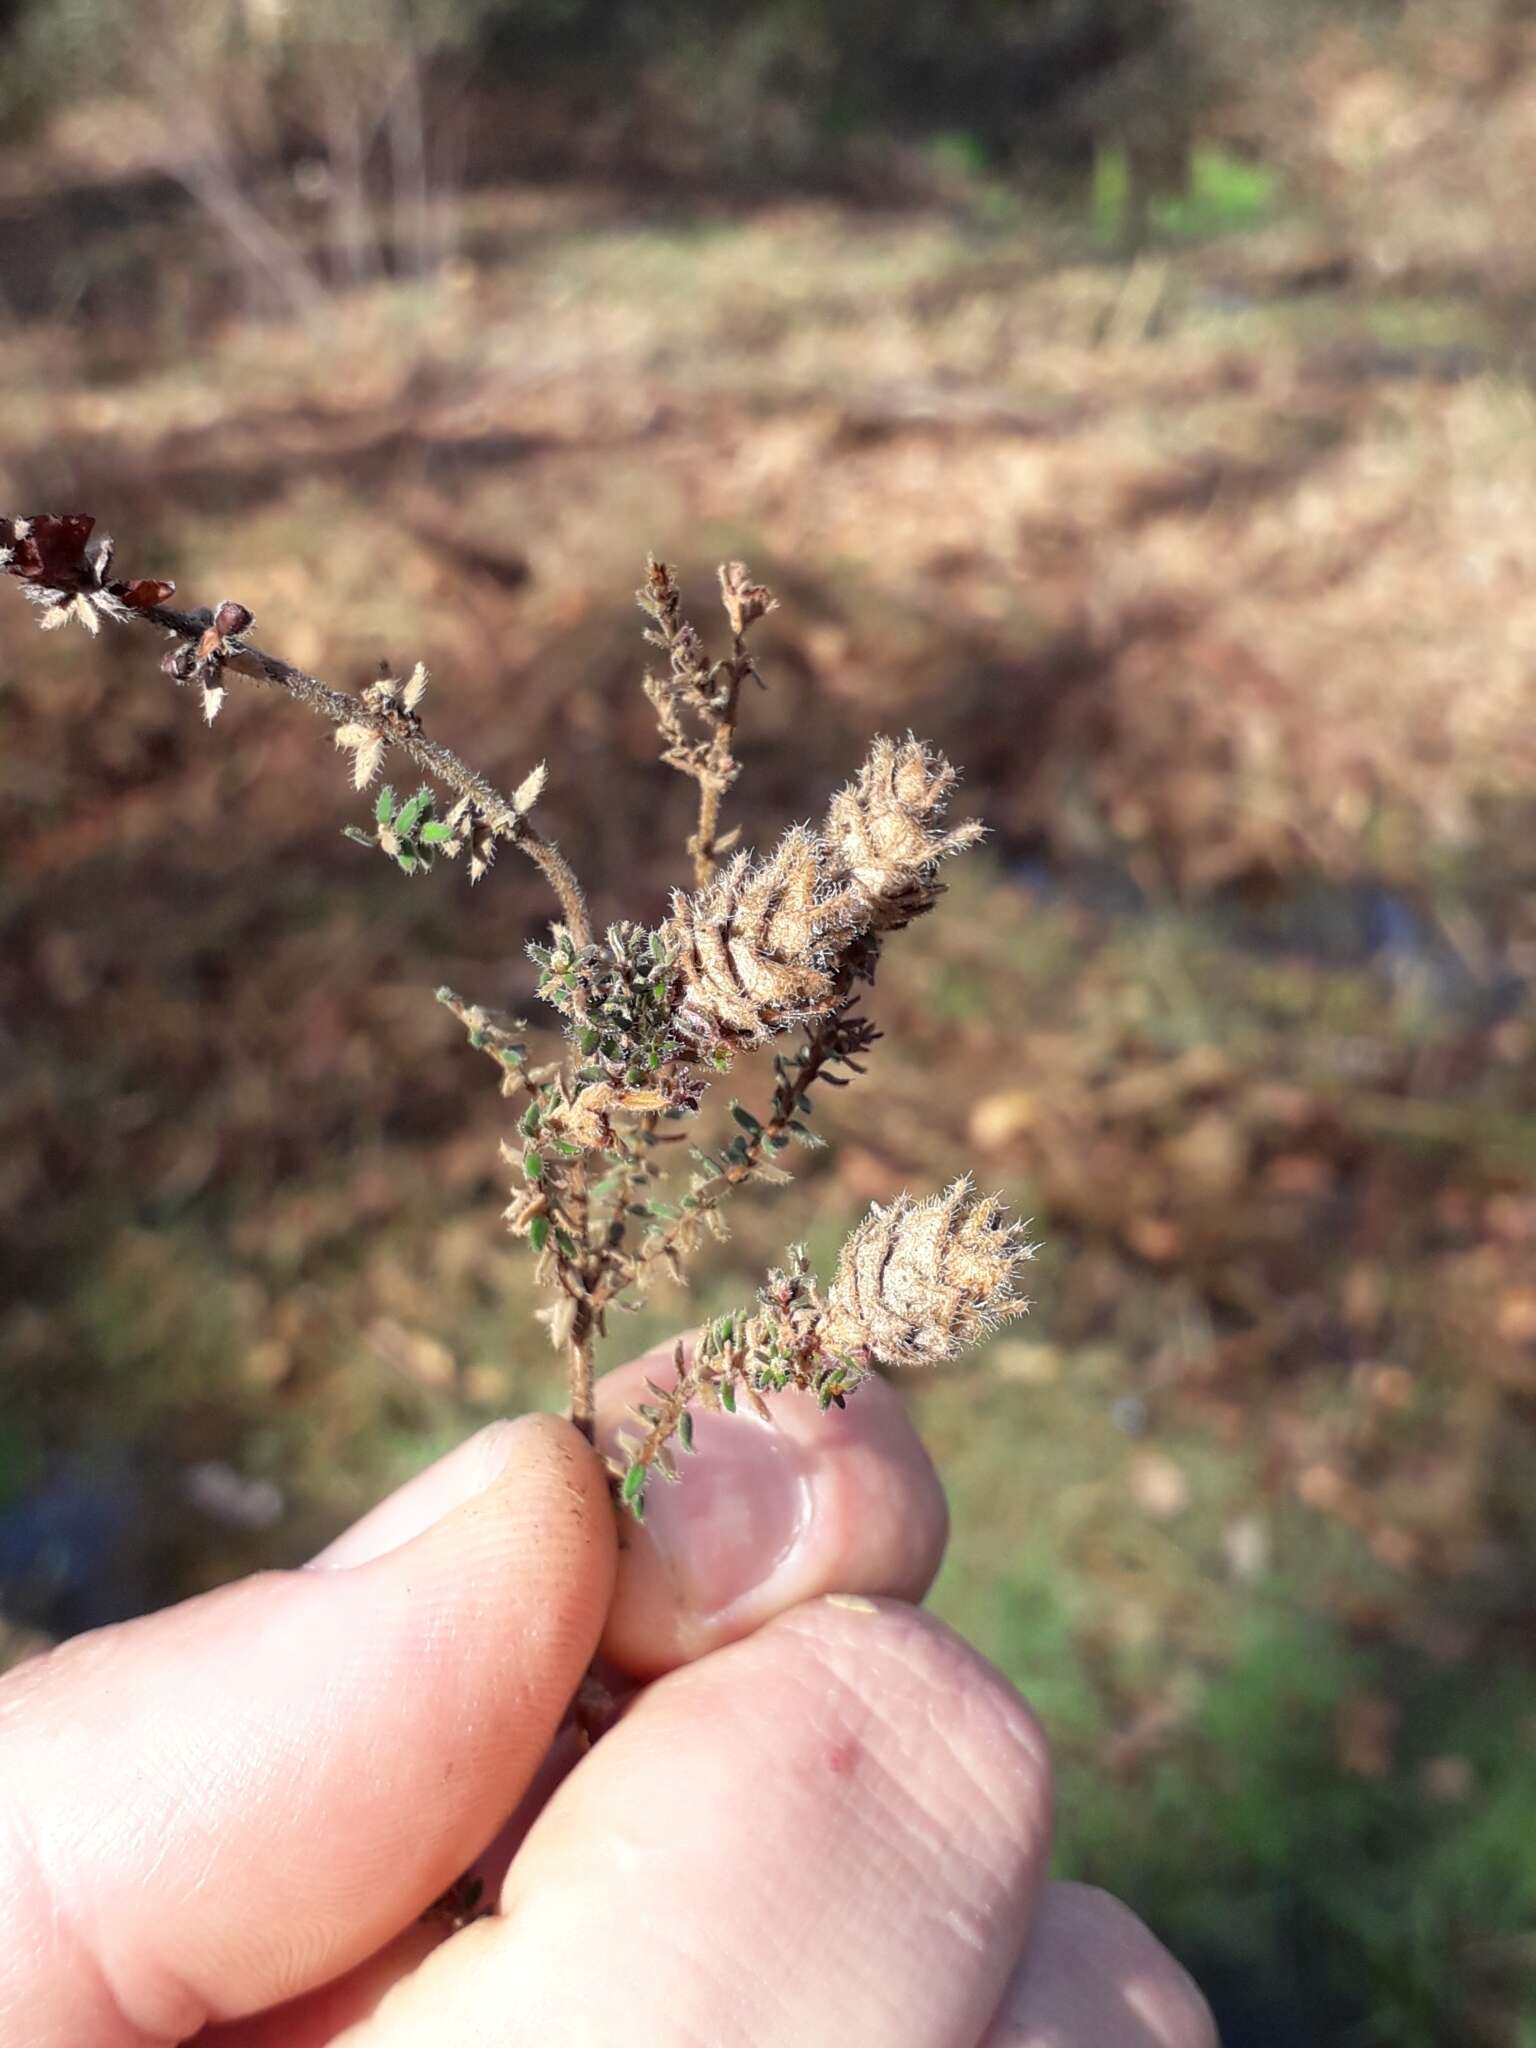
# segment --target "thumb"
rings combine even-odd
[[[616,1556],[613,1519],[601,1464],[567,1423],[535,1415],[500,1431],[501,1471],[434,1524],[365,1563],[250,1579],[146,1619],[77,1639],[0,1683],[0,1770],[11,1826],[0,1826],[0,1896],[16,1902],[0,1961],[0,2038],[21,2048],[162,2048],[214,2019],[250,2013],[326,1981],[374,1951],[412,1920],[483,1847],[527,1787],[591,1658],[611,1594]]]

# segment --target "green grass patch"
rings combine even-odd
[[[1180,241],[1194,241],[1242,231],[1259,225],[1276,211],[1282,191],[1279,175],[1272,167],[1204,142],[1191,150],[1183,192],[1154,192],[1147,201],[1147,221],[1160,234]],[[1133,159],[1122,144],[1104,144],[1096,154],[1090,197],[1090,213],[1097,238],[1108,244],[1121,244],[1130,228],[1137,199]]]

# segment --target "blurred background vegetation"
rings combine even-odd
[[[1060,1868],[1119,1889],[1209,1985],[1229,2044],[1536,2044],[1536,1016],[1536,10],[1521,1],[943,0],[389,0],[0,0],[0,504],[95,512],[133,572],[251,605],[260,639],[342,684],[425,659],[443,734],[505,784],[550,757],[549,824],[583,859],[603,912],[656,918],[677,872],[687,794],[655,762],[631,589],[647,546],[678,560],[702,611],[714,560],[739,553],[779,591],[737,804],[751,837],[816,811],[875,729],[917,729],[965,764],[990,847],[882,971],[876,1076],[842,1096],[794,1194],[746,1212],[692,1299],[659,1298],[623,1349],[737,1297],[791,1234],[825,1257],[863,1204],[974,1165],[1033,1214],[1044,1242],[1035,1317],[958,1372],[907,1388],[952,1489],[957,1533],[937,1600],[1039,1703],[1063,1764]],[[479,1420],[558,1395],[531,1327],[523,1258],[499,1233],[498,1105],[432,986],[526,1010],[539,891],[507,861],[471,898],[455,870],[409,884],[341,838],[356,801],[310,720],[239,690],[210,734],[135,633],[44,642],[14,603],[1,612],[0,1582],[12,1651],[305,1550]]]

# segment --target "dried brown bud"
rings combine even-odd
[[[935,879],[935,867],[943,859],[977,842],[984,828],[974,820],[946,833],[939,822],[958,777],[947,759],[910,736],[902,742],[877,737],[856,779],[832,799],[825,830],[827,841],[871,906],[870,929],[879,932],[897,929],[931,907],[942,889]]]
[[[723,602],[734,634],[739,637],[754,623],[776,607],[777,601],[766,587],[752,582],[746,565],[738,560],[720,566],[718,572]]]
[[[612,1113],[624,1104],[623,1091],[611,1083],[600,1081],[584,1085],[571,1102],[559,1102],[545,1108],[540,1129],[556,1140],[575,1145],[585,1151],[602,1148],[613,1141]]]
[[[794,828],[765,861],[755,863],[749,854],[737,855],[713,883],[695,895],[675,894],[672,917],[663,931],[680,969],[678,1026],[699,1039],[753,1044],[824,1012],[837,1000],[839,959],[857,925],[862,906],[853,891],[828,889],[824,843],[805,828]]]
[[[1033,1252],[997,1197],[977,1197],[969,1179],[961,1179],[940,1196],[918,1202],[904,1194],[885,1207],[876,1205],[845,1243],[828,1296],[821,1341],[835,1355],[899,1366],[938,1365],[981,1339],[997,1324],[1022,1312],[1027,1305],[1017,1289],[1017,1269]]]
[[[253,615],[248,608],[234,600],[223,600],[217,607],[214,613],[212,623],[220,638],[234,637],[244,633],[253,624]]]
[[[174,583],[158,579],[142,578],[105,583],[104,588],[105,595],[102,601],[111,600],[120,610],[137,611],[151,610],[165,603],[175,592]]]
[[[640,607],[665,628],[675,625],[680,613],[680,593],[675,576],[669,565],[649,555],[646,564],[646,583],[635,595]]]
[[[95,523],[91,515],[58,515],[43,514],[12,519],[0,517],[0,564],[6,573],[26,583],[63,590],[74,588],[86,577],[85,548]]]

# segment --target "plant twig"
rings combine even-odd
[[[589,1309],[584,1306],[578,1310],[578,1327],[573,1330],[569,1346],[569,1410],[571,1423],[590,1442],[595,1442],[596,1407],[595,1402],[595,1375],[593,1351],[593,1328]]]
[[[664,746],[663,761],[694,779],[699,785],[697,824],[686,848],[693,860],[695,886],[701,890],[714,878],[719,858],[734,842],[735,834],[719,835],[722,799],[741,773],[733,748],[742,685],[750,677],[762,684],[745,639],[751,625],[776,606],[768,589],[752,583],[745,565],[739,561],[720,566],[721,597],[732,628],[732,653],[718,662],[708,663],[700,636],[682,612],[680,590],[669,566],[652,558],[647,563],[647,581],[636,597],[655,625],[645,638],[668,653],[670,672],[666,677],[646,677],[646,692],[656,710]],[[690,738],[681,719],[685,711],[703,728],[703,737]]]
[[[740,772],[733,750],[742,681],[748,673],[755,673],[745,649],[744,635],[734,633],[732,655],[722,666],[721,702],[698,779],[699,789],[697,824],[687,848],[694,862],[695,887],[702,888],[712,880],[718,864],[720,815],[724,796]]]
[[[418,766],[468,801],[495,834],[517,846],[540,869],[555,895],[576,945],[589,945],[593,933],[583,890],[568,860],[504,794],[442,743],[427,738],[409,713],[372,711],[362,698],[336,689],[276,655],[238,637],[228,637],[221,643],[221,668],[280,689],[332,724],[364,726],[387,746],[397,746]],[[160,605],[129,613],[186,640],[198,641],[210,627],[212,614],[179,612]]]
[[[697,892],[678,892],[659,927],[616,920],[598,942],[574,871],[527,817],[543,786],[543,763],[508,797],[422,729],[425,668],[344,692],[247,640],[252,614],[232,599],[211,610],[172,610],[168,582],[113,577],[110,540],[91,542],[92,518],[71,513],[0,519],[0,568],[42,612],[43,628],[142,619],[173,639],[161,665],[179,684],[198,687],[210,722],[224,703],[226,672],[285,693],[330,723],[361,791],[396,747],[432,780],[416,791],[376,790],[371,831],[347,833],[411,875],[466,852],[472,880],[485,872],[501,839],[515,843],[548,879],[563,918],[527,950],[541,969],[537,992],[563,1020],[563,1057],[531,1066],[520,1020],[441,988],[438,997],[497,1068],[502,1096],[522,1108],[502,1155],[521,1177],[504,1219],[530,1246],[547,1303],[538,1313],[567,1372],[571,1422],[595,1440],[594,1352],[610,1307],[632,1306],[659,1269],[678,1277],[706,1231],[723,1236],[723,1204],[745,1181],[786,1182],[777,1158],[793,1140],[818,1143],[806,1122],[818,1086],[844,1086],[879,1033],[853,1007],[887,939],[937,902],[940,864],[977,840],[979,824],[943,825],[955,769],[916,739],[875,738],[855,779],[832,796],[821,828],[793,825],[768,855],[721,861],[737,835],[719,831],[722,800],[740,772],[733,747],[744,682],[757,676],[746,633],[774,602],[738,562],[719,571],[732,648],[713,663],[683,613],[673,572],[652,559],[640,597],[669,673],[645,679],[670,763],[699,783],[699,807],[690,849]],[[739,1392],[756,1406],[792,1387],[839,1406],[878,1363],[940,1363],[1023,1306],[1012,1275],[1028,1251],[996,1198],[977,1198],[967,1178],[933,1201],[878,1206],[848,1241],[825,1294],[800,1253],[769,1277],[746,1316],[718,1319],[669,1389],[653,1385],[610,1464],[622,1503],[641,1515],[649,1476],[676,1477],[674,1452],[693,1448],[689,1402],[731,1409]],[[681,1140],[661,1123],[695,1116],[707,1089],[738,1054],[803,1032],[798,1051],[779,1053],[766,1117],[732,1103],[736,1130],[722,1146],[693,1150],[694,1170],[675,1207],[653,1198],[661,1147]],[[440,817],[437,784],[456,799]]]

